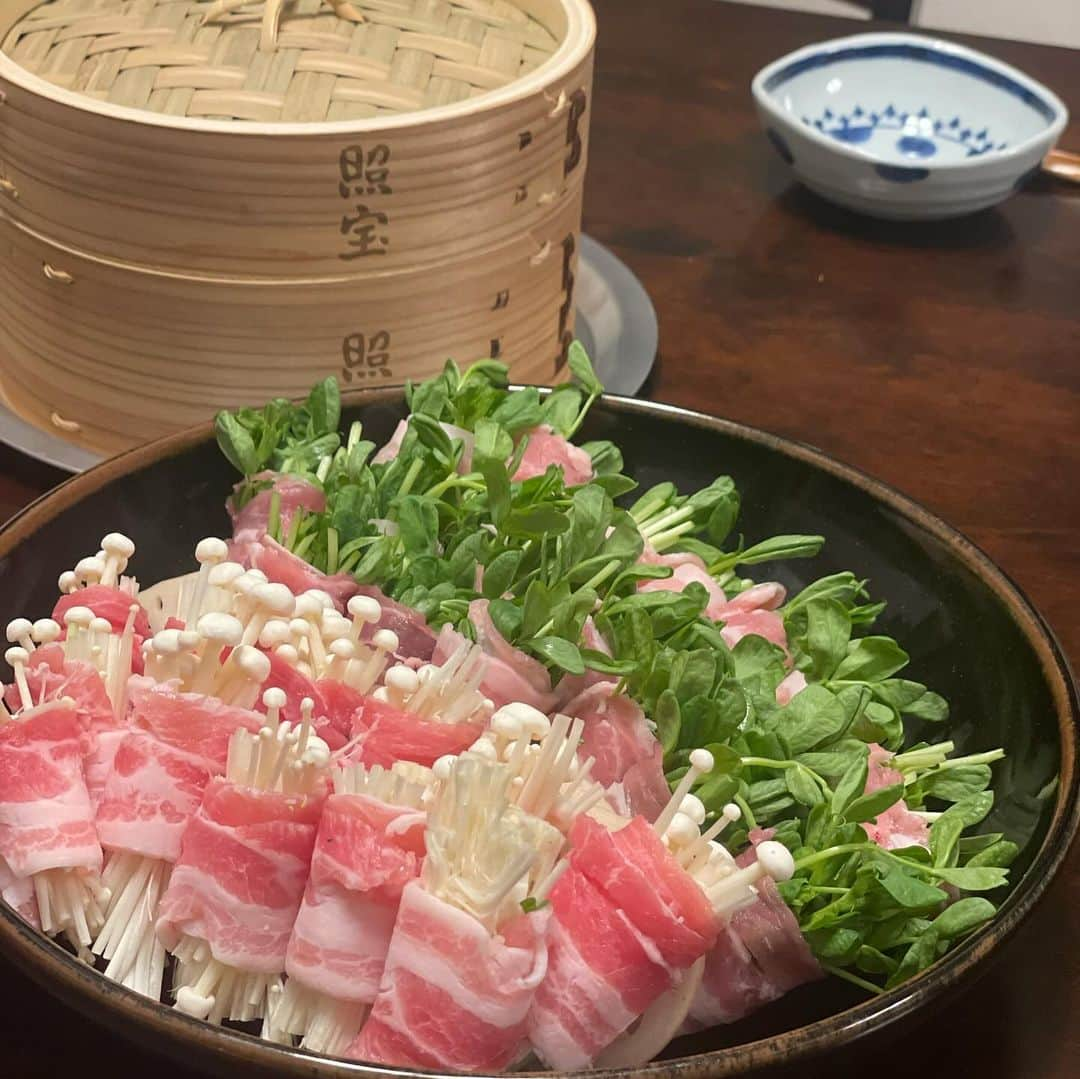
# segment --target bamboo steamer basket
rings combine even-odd
[[[507,361],[520,381],[551,382],[561,377],[573,324],[573,290],[587,149],[595,25],[586,0],[366,0],[233,6],[178,0],[0,0],[0,395],[22,416],[89,448],[111,451],[204,418],[210,411],[278,394],[296,395],[330,372],[355,385],[393,383],[430,374],[451,356],[464,362],[494,353]]]

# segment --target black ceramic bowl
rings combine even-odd
[[[880,1031],[972,980],[991,954],[1029,913],[1059,868],[1078,823],[1077,698],[1065,661],[1048,628],[1015,586],[975,546],[910,500],[809,448],[731,423],[656,404],[608,398],[591,413],[583,436],[618,440],[629,472],[645,485],[669,478],[688,490],[704,485],[719,473],[731,473],[744,497],[740,528],[750,540],[782,532],[820,533],[828,537],[824,553],[811,562],[758,569],[794,588],[827,572],[850,569],[870,579],[874,596],[890,601],[880,624],[910,651],[912,675],[946,695],[953,707],[950,735],[964,753],[1003,745],[1008,757],[996,767],[997,804],[985,827],[1008,832],[1023,848],[997,919],[925,973],[897,989],[868,1001],[844,983],[807,986],[748,1020],[673,1043],[663,1058],[634,1074],[685,1079],[728,1075],[778,1061],[792,1062]],[[147,584],[189,568],[196,540],[229,528],[223,504],[234,478],[206,426],[133,450],[71,480],[27,509],[0,530],[0,615],[41,617],[53,607],[57,573],[93,549],[102,532],[119,529],[139,545],[133,569]],[[310,1056],[196,1021],[114,985],[29,928],[0,903],[0,951],[56,995],[132,1040],[226,1074],[249,1068],[280,1076],[330,1077],[394,1071]],[[346,417],[363,419],[366,436],[384,441],[405,411],[399,390],[351,397]]]

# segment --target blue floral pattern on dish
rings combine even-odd
[[[841,142],[859,146],[874,141],[876,149],[890,149],[905,160],[927,160],[937,156],[939,151],[946,150],[949,157],[977,157],[1006,148],[1007,142],[995,142],[988,129],[965,123],[958,115],[945,120],[932,117],[926,107],[913,111],[899,109],[891,103],[881,110],[875,110],[856,105],[848,112],[838,112],[826,107],[819,117],[801,116],[802,122]]]

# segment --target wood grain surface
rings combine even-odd
[[[899,487],[960,528],[1000,563],[1046,615],[1075,665],[1080,655],[1080,188],[1041,178],[1002,206],[967,219],[930,225],[877,223],[831,207],[794,184],[758,130],[749,95],[750,77],[763,64],[808,42],[867,29],[867,24],[700,0],[599,0],[600,37],[585,229],[634,268],[655,301],[661,328],[660,358],[645,395],[737,419],[808,442]],[[798,1069],[800,1077],[985,1077],[1072,1079],[1080,1053],[1080,854],[1078,849],[1040,908],[979,984],[890,1045],[870,1044]],[[0,968],[0,1028],[7,1076],[36,1079],[75,1071],[119,1079],[153,1074],[188,1079],[183,1063],[146,1057],[55,1004],[11,968]],[[1080,117],[1080,53],[1040,46],[966,38],[1050,85]],[[14,512],[63,476],[0,448],[0,518]],[[1080,125],[1074,119],[1061,144],[1080,151]]]

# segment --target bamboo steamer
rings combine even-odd
[[[93,449],[114,450],[204,418],[210,411],[274,394],[301,395],[314,380],[332,372],[352,385],[397,382],[430,374],[451,356],[464,362],[496,353],[521,381],[550,382],[560,377],[572,328],[572,298],[587,151],[595,20],[585,0],[345,0],[237,5],[173,0],[0,0],[0,394],[23,416]]]

